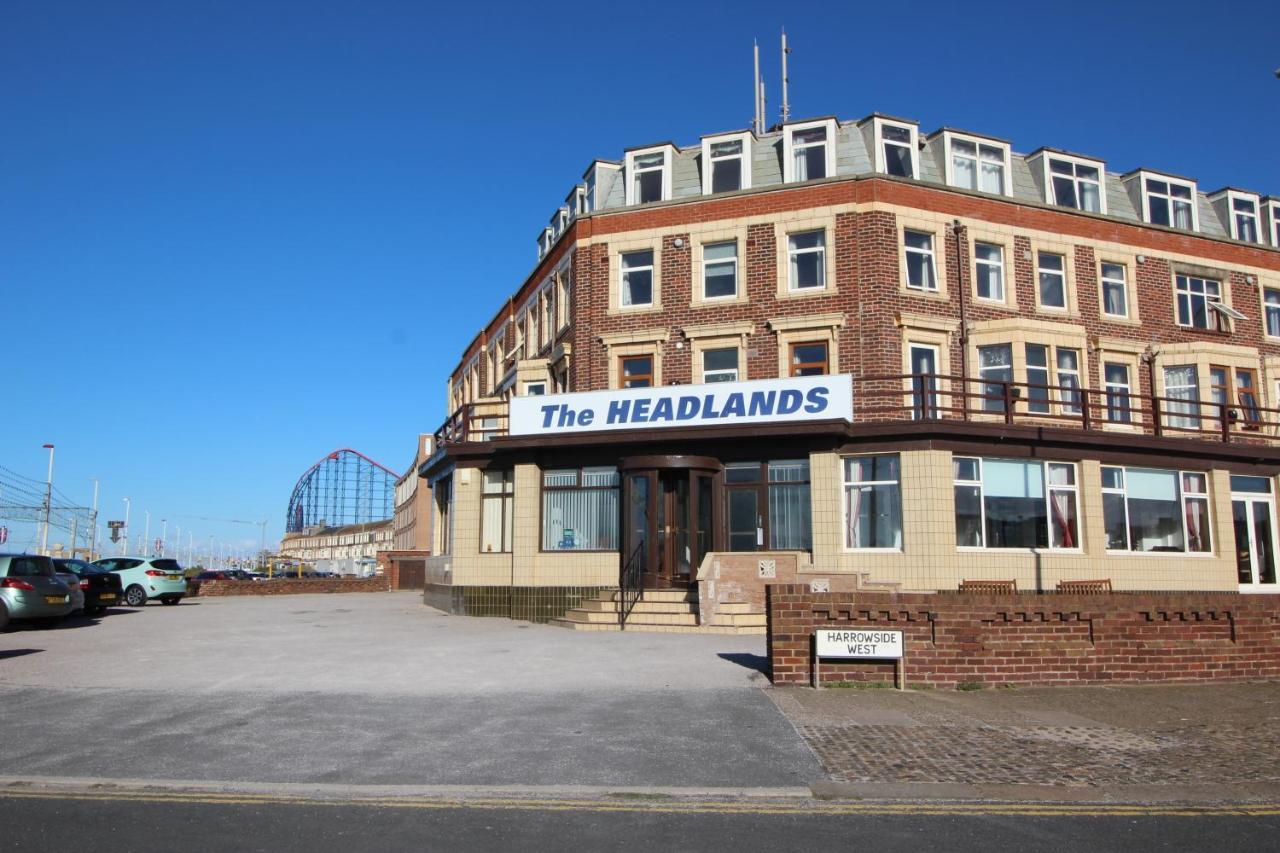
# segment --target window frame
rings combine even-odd
[[[513,552],[514,526],[514,468],[509,468],[480,471],[481,487],[479,530],[479,554],[508,554]],[[487,513],[492,511],[491,503],[497,503],[501,515],[499,548],[486,550],[485,545],[486,526],[485,522]],[[499,490],[494,492],[488,491],[490,473],[500,473],[502,477]]]
[[[1101,374],[1104,398],[1105,423],[1131,426],[1134,422],[1134,412],[1132,400],[1133,389],[1131,369],[1132,365],[1125,361],[1108,361],[1104,359],[1101,366]],[[1124,383],[1114,382],[1108,378],[1108,370],[1111,367],[1121,368],[1124,372]],[[1123,404],[1112,406],[1113,393],[1118,404]],[[1122,417],[1112,418],[1113,411]]]
[[[1067,253],[1036,248],[1034,257],[1035,267],[1035,287],[1036,305],[1038,310],[1061,313],[1070,311],[1072,303],[1071,294],[1069,288],[1069,257]],[[1044,284],[1042,278],[1046,273],[1059,276],[1061,280],[1062,304],[1056,305],[1047,303],[1044,298]],[[1042,258],[1047,255],[1061,259],[1061,268],[1057,270],[1042,267]]]
[[[1129,277],[1128,272],[1129,267],[1127,263],[1100,258],[1098,273],[1100,314],[1104,318],[1131,320],[1130,309]],[[1121,286],[1121,291],[1123,295],[1124,313],[1116,314],[1108,311],[1106,296],[1108,283],[1116,285],[1117,281]],[[1118,267],[1122,272],[1123,278],[1119,280],[1107,276],[1106,267]]]
[[[1210,479],[1209,472],[1192,470],[1119,465],[1102,465],[1100,470],[1101,476],[1101,493],[1123,496],[1126,548],[1118,549],[1112,548],[1106,531],[1105,500],[1102,501],[1104,550],[1107,555],[1148,556],[1167,559],[1172,553],[1181,557],[1214,558],[1213,509],[1209,484]],[[1183,549],[1179,551],[1139,551],[1132,548],[1131,514],[1127,492],[1131,470],[1170,472],[1175,474],[1178,492],[1179,516],[1183,539]],[[1187,508],[1188,494],[1191,500],[1203,501],[1206,511],[1208,549],[1194,551],[1190,550],[1190,536],[1187,527]],[[1122,487],[1106,486],[1106,469],[1113,469],[1122,471]],[[1188,476],[1201,478],[1204,484],[1204,492],[1187,492],[1185,484]]]
[[[1054,546],[1054,511],[1051,498],[1055,491],[1069,491],[1073,497],[1076,534],[1078,539],[1083,540],[1084,520],[1081,512],[1080,489],[1080,465],[1076,462],[1061,460],[973,456],[965,454],[952,454],[952,471],[953,527],[956,521],[955,496],[956,488],[977,488],[980,524],[981,545],[961,545],[958,541],[958,527],[956,531],[956,551],[963,552],[995,551],[1032,553],[1039,552],[1084,553],[1082,541],[1069,546]],[[1044,493],[1041,499],[1045,506],[1046,532],[1046,545],[1000,547],[988,545],[986,496],[983,478],[985,463],[989,461],[1039,464],[1041,474],[1041,485]],[[959,459],[976,462],[976,480],[960,480],[956,473],[956,463]],[[1060,466],[1072,470],[1071,485],[1051,484],[1050,466]]]
[[[1042,176],[1047,204],[1081,212],[1107,215],[1107,200],[1106,167],[1103,161],[1056,151],[1045,150],[1040,155]],[[1078,202],[1081,197],[1078,182],[1082,180],[1077,173],[1078,166],[1097,169],[1098,173],[1099,197],[1099,211],[1090,211],[1083,207],[1064,204],[1057,201],[1050,161],[1058,161],[1072,164],[1072,179],[1075,184],[1075,192]]]
[[[999,194],[1012,197],[1011,158],[1011,147],[1009,143],[995,139],[950,131],[943,131],[945,179],[948,186],[991,194],[981,188],[982,147],[998,150],[1002,155],[1002,189]],[[956,182],[954,145],[957,141],[975,145],[975,175],[978,186],[972,188],[961,186]]]
[[[674,146],[666,144],[628,151],[625,156],[624,165],[626,180],[624,191],[625,204],[629,206],[636,204],[648,204],[670,201],[672,196],[672,180],[674,153]],[[637,181],[641,174],[645,174],[654,171],[661,171],[660,198],[642,202],[637,200]],[[664,157],[661,167],[648,167],[641,170],[637,168],[637,160],[648,157],[659,153]]]
[[[1174,210],[1174,198],[1171,191],[1161,194],[1152,191],[1148,186],[1148,181],[1152,180],[1165,183],[1171,187],[1176,185],[1190,191],[1191,232],[1200,232],[1198,187],[1195,181],[1148,170],[1139,170],[1136,174],[1138,180],[1143,219],[1145,223],[1178,230],[1184,230],[1177,225]],[[1163,198],[1169,203],[1169,224],[1154,223],[1151,209],[1151,202],[1153,198]]]
[[[787,355],[788,377],[794,377],[802,375],[831,375],[830,367],[831,355],[830,341],[824,339],[792,341],[787,342]],[[823,348],[824,357],[822,362],[796,362],[795,349],[806,346],[819,346]],[[796,371],[819,365],[821,363],[822,370],[821,374],[801,374]]]
[[[938,265],[938,251],[936,245],[936,233],[905,226],[901,230],[901,238],[903,249],[905,255],[916,254],[927,257],[931,287],[926,285],[916,285],[911,282],[911,265],[906,262],[903,274],[906,290],[924,294],[940,294],[940,279]],[[907,233],[928,237],[930,247],[926,250],[912,247],[907,241]]]
[[[617,389],[640,388],[651,388],[656,387],[656,359],[653,353],[637,353],[635,354],[621,354],[617,356]],[[639,361],[647,360],[649,364],[649,373],[635,373],[629,378],[633,381],[638,378],[648,379],[648,385],[627,385],[628,377],[626,373],[625,363],[629,361]]]
[[[1252,244],[1266,244],[1264,236],[1261,198],[1257,194],[1229,189],[1225,191],[1226,209],[1229,220],[1229,235],[1235,240]],[[1246,216],[1253,220],[1255,239],[1249,240],[1241,235],[1240,218]],[[1238,201],[1252,205],[1253,212],[1248,214],[1237,211],[1235,206]]]
[[[755,491],[756,499],[758,538],[754,549],[735,553],[748,553],[771,550],[800,550],[812,554],[814,549],[813,536],[813,465],[808,456],[797,458],[784,457],[760,460],[725,461],[724,500],[722,507],[726,537],[729,533],[729,510],[732,493],[736,491]],[[774,545],[774,533],[772,521],[772,499],[774,487],[804,486],[808,496],[809,510],[808,549],[788,549]],[[772,481],[769,476],[771,466],[802,462],[807,475],[806,479],[790,481]],[[726,474],[730,470],[750,470],[754,467],[756,471],[755,478],[749,481],[731,481]]]
[[[1280,287],[1269,287],[1264,285],[1260,287],[1263,311],[1263,329],[1265,337],[1280,339]],[[1275,332],[1272,332],[1272,317],[1275,317]],[[1276,299],[1273,303],[1268,298],[1272,296]]]
[[[826,292],[829,288],[827,269],[827,228],[810,228],[785,232],[787,258],[786,262],[787,274],[787,294]],[[819,284],[801,287],[796,284],[795,259],[798,254],[817,254],[819,260],[817,267],[821,280]],[[795,238],[815,234],[820,235],[820,245],[812,248],[793,248],[792,243]]]
[[[902,177],[913,180],[920,180],[919,141],[918,126],[911,123],[878,116],[872,118],[873,126],[874,161],[876,173],[894,177]],[[904,176],[890,175],[887,169],[886,145],[891,144],[898,147],[908,147],[912,174]],[[885,127],[907,131],[909,138],[907,143],[886,140],[884,133]]]
[[[845,553],[902,553],[905,548],[905,522],[903,514],[903,505],[902,482],[903,478],[901,453],[879,453],[877,454],[860,454],[840,457],[841,474],[842,516],[845,532],[843,539]],[[850,499],[852,488],[862,486],[888,486],[896,486],[897,514],[898,527],[897,532],[898,546],[853,546],[848,539],[852,528],[850,522]],[[896,458],[897,478],[892,480],[851,480],[849,462],[854,459],[892,457]]]
[[[615,535],[618,541],[613,548],[576,548],[568,549],[547,547],[546,532],[547,493],[561,491],[613,491],[617,494],[616,502],[619,513],[621,512],[622,492],[622,472],[615,466],[586,466],[551,467],[539,469],[539,501],[538,538],[539,552],[559,554],[574,553],[608,553],[617,554],[621,545],[623,532],[621,516],[616,520]],[[587,472],[600,473],[606,471],[613,471],[615,478],[613,485],[585,485],[584,481]],[[569,485],[548,486],[546,482],[547,474],[562,472],[575,471],[575,484]]]
[[[824,154],[824,165],[825,173],[823,178],[806,178],[805,180],[821,180],[836,176],[836,147],[838,143],[838,122],[834,119],[820,119],[812,121],[800,122],[785,125],[783,136],[783,183],[794,183],[801,182],[795,177],[794,158],[796,148],[794,138],[796,133],[817,128],[825,128],[827,135]]]
[[[638,248],[618,252],[618,307],[620,311],[643,310],[651,310],[657,307],[656,292],[656,276],[658,265],[658,252],[652,248]],[[628,291],[629,283],[627,273],[648,270],[649,275],[650,297],[648,302],[642,303],[624,301],[624,293],[630,295]],[[647,253],[650,255],[649,264],[632,267],[626,267],[626,257]]]
[[[1181,328],[1218,332],[1230,331],[1229,325],[1225,317],[1209,307],[1209,302],[1225,303],[1223,299],[1223,280],[1208,278],[1202,275],[1174,270],[1174,314],[1175,324]],[[1193,304],[1197,297],[1205,302],[1203,310],[1207,325],[1201,326],[1194,323],[1195,315]],[[1182,319],[1183,295],[1186,296],[1188,316],[1185,323]],[[1204,285],[1203,291],[1197,294],[1192,289],[1192,281],[1197,281]],[[1208,286],[1211,283],[1217,286],[1216,298],[1211,299]],[[1185,291],[1181,287],[1183,280],[1188,284]]]
[[[712,148],[720,143],[741,141],[743,150],[735,157],[740,161],[740,184],[737,190],[726,190],[721,192],[741,191],[752,188],[752,171],[753,155],[752,144],[755,136],[749,131],[743,132],[704,136],[701,141],[702,189],[704,195],[716,194],[713,189],[714,163],[735,158],[731,156],[714,157]]]
[[[1267,199],[1265,207],[1268,213],[1268,220],[1270,243],[1274,248],[1280,248],[1280,200]]]
[[[733,382],[739,381],[739,377],[741,361],[741,354],[740,347],[735,344],[728,346],[713,346],[699,350],[699,357],[701,361],[701,376],[702,384],[708,384],[728,381]],[[713,353],[732,351],[734,355],[733,368],[716,368],[709,371],[706,364],[708,354]],[[732,376],[725,379],[708,379],[708,375],[726,374],[731,372]]]
[[[975,240],[973,244],[974,278],[974,291],[975,299],[987,302],[1003,304],[1007,303],[1009,292],[1006,270],[1006,255],[1005,246],[999,243],[981,240]],[[982,270],[983,266],[993,268],[998,280],[999,295],[983,295],[982,290],[983,277]],[[982,259],[979,248],[995,249],[998,256],[997,260]]]
[[[700,243],[701,279],[701,293],[698,302],[717,302],[738,300],[740,293],[740,269],[738,240],[735,238],[727,240],[717,240]],[[707,269],[709,265],[724,265],[732,262],[734,290],[731,294],[712,296],[707,293]],[[707,248],[733,244],[734,252],[732,260],[722,259],[707,260]]]

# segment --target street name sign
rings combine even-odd
[[[816,632],[816,653],[819,657],[836,658],[901,659],[904,653],[903,633],[899,631],[853,629],[823,629]]]

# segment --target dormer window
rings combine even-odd
[[[551,218],[549,226],[552,232],[553,238],[558,238],[563,232],[568,225],[569,217],[569,213],[568,208],[561,206]]]
[[[702,144],[702,181],[704,194],[728,192],[751,188],[750,147],[751,134],[744,133],[731,136],[704,138]]]
[[[1260,242],[1259,235],[1261,234],[1258,197],[1243,193],[1228,192],[1229,208],[1231,219],[1231,234],[1234,239],[1254,243]]]
[[[947,180],[949,185],[966,189],[1005,195],[1011,195],[1009,161],[1011,152],[1008,144],[980,138],[959,135],[945,132]]]
[[[1143,174],[1142,195],[1147,221],[1152,224],[1193,231],[1198,230],[1197,199],[1197,191],[1194,183],[1158,176]]]
[[[555,238],[552,227],[548,226],[543,229],[538,238],[538,260],[542,260],[550,250]]]
[[[1270,234],[1273,246],[1280,248],[1280,201],[1272,201],[1269,205]]]
[[[833,119],[786,126],[784,141],[784,181],[795,182],[821,179],[835,175],[835,144],[836,126]]]
[[[582,185],[577,185],[566,198],[566,207],[569,212],[569,218],[572,219],[586,212],[585,207],[586,188]]]
[[[671,194],[671,150],[665,147],[660,149],[651,149],[629,152],[626,158],[627,183],[626,188],[626,204],[643,204],[668,200]]]
[[[596,172],[593,168],[587,175],[583,186],[582,205],[581,213],[585,214],[589,214],[596,208],[595,197],[597,178]]]
[[[898,177],[916,178],[919,174],[917,140],[917,128],[913,125],[898,123],[876,118],[874,128],[876,155],[876,171]]]
[[[1049,204],[1095,213],[1106,213],[1104,190],[1105,169],[1101,162],[1055,153],[1046,153],[1043,157],[1047,200]]]

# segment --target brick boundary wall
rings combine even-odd
[[[1017,593],[1009,595],[853,593],[812,593],[805,584],[767,586],[768,656],[774,685],[809,685],[812,677],[812,634],[819,628],[869,628],[904,631],[907,686],[945,688],[1006,685],[1064,685],[1085,683],[1270,679],[1280,677],[1280,601],[1271,596],[1228,593],[1119,593],[1091,595]],[[852,661],[824,658],[821,662],[822,682],[894,682],[893,661]]]
[[[382,577],[346,580],[327,578],[277,579],[262,581],[224,580],[206,580],[189,584],[190,595],[201,597],[247,596],[266,596],[296,594],[331,593],[379,592],[389,591],[390,586],[387,578]]]

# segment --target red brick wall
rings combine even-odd
[[[1280,252],[1085,215],[1065,209],[1049,209],[880,178],[791,187],[728,198],[707,198],[650,208],[604,212],[576,223],[518,292],[515,301],[502,306],[485,331],[490,334],[580,237],[600,241],[574,255],[572,328],[562,337],[574,345],[573,390],[592,390],[609,387],[599,335],[623,330],[752,319],[758,331],[747,344],[755,351],[748,368],[752,379],[776,375],[775,336],[763,325],[766,318],[843,310],[848,318],[840,334],[841,370],[860,375],[901,371],[901,339],[892,314],[904,311],[958,318],[958,288],[971,285],[968,267],[972,239],[963,226],[959,254],[950,235],[944,237],[947,266],[949,300],[942,302],[901,294],[899,287],[899,234],[894,215],[884,212],[838,214],[828,250],[835,253],[837,294],[785,301],[776,299],[777,246],[769,223],[749,226],[743,273],[750,299],[749,303],[695,308],[689,302],[695,278],[688,235],[676,233],[684,225],[857,203],[884,202],[957,217],[965,225],[987,223],[1047,231],[1070,243],[1075,238],[1114,241],[1148,258],[1134,270],[1141,327],[1105,321],[1100,314],[1094,251],[1078,244],[1073,251],[1074,273],[1068,284],[1076,290],[1079,317],[1035,313],[1035,262],[1023,257],[1031,242],[1020,236],[1006,261],[1022,314],[1080,325],[1089,332],[1150,343],[1210,340],[1255,346],[1267,353],[1280,354],[1280,348],[1263,338],[1257,289],[1236,272],[1224,278],[1224,287],[1249,320],[1236,322],[1233,335],[1177,327],[1173,321],[1172,253],[1198,257],[1211,267],[1224,262],[1280,271]],[[662,311],[609,316],[609,236],[653,228],[672,229],[663,240]],[[674,335],[663,351],[665,382],[688,381],[689,349],[675,350]],[[969,294],[967,311],[970,321],[1012,316],[1007,312],[975,304]],[[959,347],[953,339],[952,371],[959,373]],[[1090,358],[1090,379],[1097,388],[1097,363]],[[514,344],[514,330],[508,329],[507,350]],[[680,250],[673,246],[677,235],[686,241]],[[483,334],[461,361],[483,341]],[[1139,378],[1146,394],[1146,375]]]
[[[314,578],[276,579],[265,581],[235,581],[207,580],[191,584],[192,594],[202,597],[241,596],[258,596],[313,593],[381,592],[389,590],[389,581],[385,576],[365,579],[336,579]]]
[[[985,595],[959,594],[811,593],[807,586],[791,584],[767,587],[768,652],[775,685],[811,684],[813,631],[822,628],[867,628],[905,632],[907,685],[953,688],[959,685],[1058,685],[1104,682],[1242,680],[1280,677],[1280,600],[1270,596],[1221,593],[1118,593],[1106,595]],[[895,666],[892,662],[822,660],[822,682],[893,682]]]

